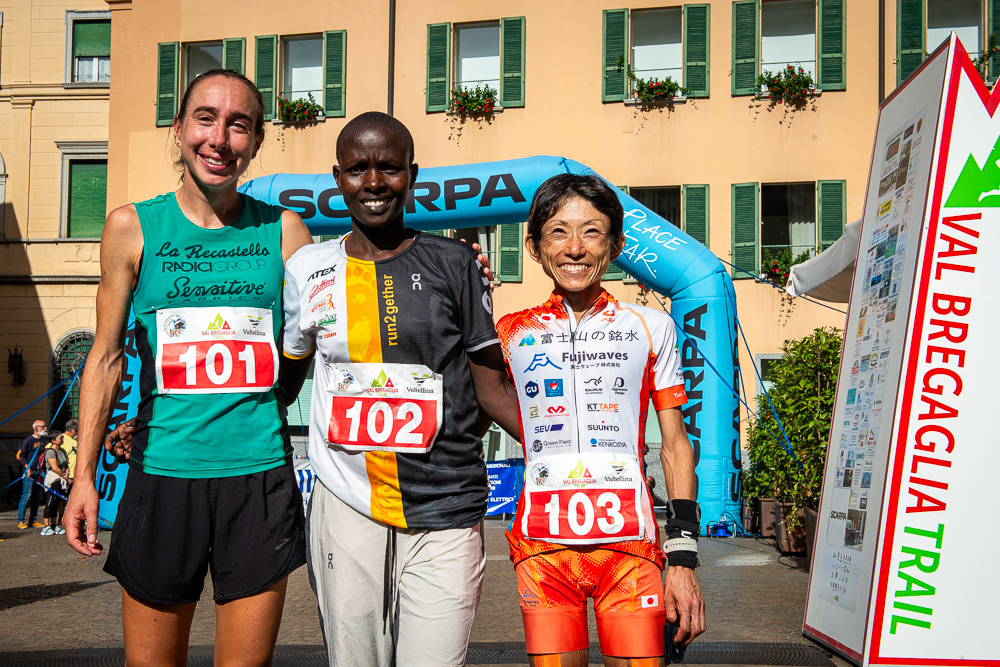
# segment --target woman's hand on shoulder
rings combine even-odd
[[[313,239],[307,227],[299,215],[290,210],[286,210],[282,212],[281,220],[282,228],[281,241],[283,261],[287,263],[288,259],[298,250],[304,246],[312,243]]]

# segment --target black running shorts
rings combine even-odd
[[[199,600],[207,571],[211,571],[215,602],[251,596],[281,580],[305,562],[304,516],[302,499],[291,464],[267,471],[226,478],[190,479],[151,475],[131,466],[119,506],[104,570],[115,577],[131,596],[158,604],[180,604]]]

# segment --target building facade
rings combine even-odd
[[[25,346],[26,384],[0,389],[6,414],[52,386],[50,367],[64,335],[93,328],[93,282],[44,282],[58,273],[95,280],[98,244],[70,239],[62,221],[67,153],[107,137],[107,209],[178,187],[169,127],[186,82],[209,67],[222,66],[244,72],[263,91],[269,116],[263,148],[247,175],[328,172],[335,160],[335,139],[347,120],[366,110],[389,111],[412,130],[421,167],[456,165],[540,155],[564,156],[582,162],[700,240],[733,269],[740,319],[749,349],[741,344],[740,361],[751,406],[760,386],[754,370],[767,365],[785,339],[801,337],[819,326],[844,326],[844,310],[782,297],[778,289],[754,279],[764,261],[784,252],[794,256],[828,247],[862,211],[878,105],[952,29],[958,32],[970,53],[984,48],[993,29],[995,0],[727,0],[685,4],[676,0],[541,2],[508,0],[486,3],[422,0],[299,3],[291,12],[264,1],[220,2],[107,0],[97,8],[111,16],[110,52],[116,61],[109,89],[74,88],[57,65],[72,52],[54,28],[42,36],[38,6],[23,20],[24,2],[4,12],[0,105],[0,146],[8,172],[2,289],[24,305],[3,305],[11,314],[1,329],[4,347]],[[454,236],[478,239],[489,249],[502,284],[495,294],[496,313],[505,313],[541,302],[551,283],[521,249],[519,226],[454,230]],[[810,74],[816,88],[800,106],[780,105],[754,91],[757,74],[789,67]],[[495,90],[496,109],[482,117],[450,115],[452,89]],[[635,103],[637,89],[668,78],[686,88],[671,102]],[[313,123],[281,122],[282,107],[309,98],[323,114]],[[41,56],[27,64],[7,57],[10,41],[28,39]],[[620,299],[635,300],[640,287],[611,272],[606,287]],[[496,459],[512,452],[510,444],[494,438],[486,449]],[[8,87],[24,80],[59,97]],[[31,420],[27,414],[2,428],[22,432]],[[30,312],[33,321],[14,320],[13,312]],[[67,124],[60,137],[49,122]],[[308,423],[295,405],[291,418]]]
[[[0,2],[0,193],[4,200],[0,213],[0,346],[6,351],[8,375],[0,390],[3,420],[66,378],[72,378],[92,342],[95,324],[94,303],[99,275],[99,240],[106,211],[111,15],[104,0],[17,2]],[[6,445],[26,436],[34,419],[48,419],[64,397],[71,406],[78,401],[78,382],[66,396],[67,383],[0,429]],[[57,422],[63,424],[71,412],[63,410]]]

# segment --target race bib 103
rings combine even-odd
[[[330,407],[330,417],[327,442],[352,451],[382,451],[424,453],[431,449],[443,422],[443,377],[422,365],[363,363],[329,364],[330,381],[327,390]]]
[[[156,368],[157,389],[160,394],[252,393],[268,391],[275,383],[278,364],[277,348],[274,341],[272,311],[265,308],[233,307],[189,307],[158,310],[156,314],[157,331]]]
[[[562,544],[599,544],[642,539],[644,535],[644,515],[641,504],[645,485],[638,459],[621,455],[588,453],[584,454],[557,454],[540,457],[530,463],[525,476],[525,501],[521,532],[528,538]]]

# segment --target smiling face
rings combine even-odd
[[[409,192],[413,187],[418,170],[418,166],[412,163],[412,156],[404,138],[389,130],[382,128],[360,128],[346,136],[342,136],[338,146],[340,164],[333,166],[333,174],[354,223],[365,227],[382,228],[395,225],[401,228],[405,204]]]
[[[174,137],[184,168],[185,179],[190,177],[201,187],[213,189],[236,185],[239,178],[247,168],[260,147],[264,136],[255,130],[258,123],[253,95],[244,82],[222,76],[214,76],[201,80],[188,94],[187,103],[182,116],[178,115],[174,124]]]
[[[526,248],[533,259],[541,264],[544,271],[555,282],[555,292],[567,298],[575,310],[588,307],[601,292],[600,280],[610,263],[620,254],[625,239],[621,237],[618,244],[613,243],[610,234],[611,220],[583,197],[572,197],[564,202],[549,219],[542,224],[539,239],[527,237],[525,241]]]

